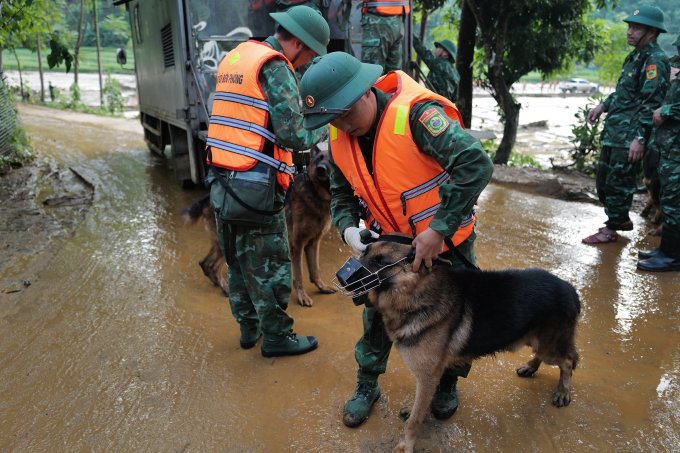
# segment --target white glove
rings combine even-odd
[[[367,244],[366,244],[361,241],[361,235],[362,231],[368,231],[373,239],[377,239],[379,236],[378,234],[372,231],[361,228],[355,227],[349,227],[344,230],[343,234],[343,238],[346,243],[351,246],[353,250],[357,253],[361,253],[367,248]]]

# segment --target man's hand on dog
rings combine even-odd
[[[442,234],[428,227],[413,240],[413,246],[416,250],[415,258],[412,264],[412,272],[418,272],[422,262],[427,268],[431,268],[433,261],[443,252],[444,237]]]
[[[362,231],[368,231],[372,239],[376,239],[380,236],[378,234],[372,231],[366,229],[355,227],[349,227],[344,230],[343,234],[343,238],[346,243],[351,246],[354,251],[359,254],[363,252],[366,248],[370,241],[362,242]]]

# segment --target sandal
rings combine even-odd
[[[594,234],[583,239],[582,243],[590,245],[602,244],[607,243],[616,242],[618,238],[618,234],[615,232],[611,234],[605,231],[605,227],[603,227],[598,230],[598,232]]]

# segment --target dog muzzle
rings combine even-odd
[[[384,281],[394,276],[396,272],[386,276],[380,274],[385,270],[395,266],[400,263],[407,260],[407,256],[395,262],[382,267],[374,272],[365,267],[360,261],[351,256],[343,265],[332,282],[342,295],[355,298],[364,294],[373,289],[377,288]]]

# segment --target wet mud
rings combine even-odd
[[[312,284],[305,286],[315,302],[312,308],[299,307],[292,299],[288,309],[300,334],[319,337],[319,349],[301,357],[265,359],[257,348],[240,350],[238,327],[221,292],[204,277],[198,263],[211,246],[202,226],[184,227],[180,211],[203,193],[179,189],[166,162],[151,155],[144,146],[141,127],[134,121],[93,119],[32,107],[20,113],[38,151],[80,175],[74,183],[92,203],[70,233],[39,255],[41,262],[12,252],[11,265],[0,267],[0,280],[31,280],[31,285],[0,296],[0,451],[77,451],[388,452],[397,444],[403,425],[398,411],[412,402],[416,382],[395,351],[381,380],[382,394],[366,423],[356,430],[343,426],[341,408],[354,389],[356,368],[353,348],[361,332],[361,309],[339,295],[320,295]],[[550,367],[541,368],[534,379],[518,379],[514,369],[531,357],[528,348],[476,361],[468,378],[459,382],[461,407],[449,421],[438,421],[428,415],[416,452],[677,451],[680,440],[680,276],[676,273],[650,274],[635,270],[637,250],[656,247],[658,239],[645,234],[651,225],[634,213],[635,230],[621,234],[619,242],[598,247],[583,246],[579,240],[599,227],[604,219],[602,208],[593,203],[558,200],[491,184],[480,197],[477,249],[480,266],[486,269],[541,267],[575,284],[584,305],[576,340],[582,357],[573,379],[573,399],[570,407],[557,409],[549,401],[560,371]],[[320,273],[327,282],[351,253],[333,230],[324,237]]]

